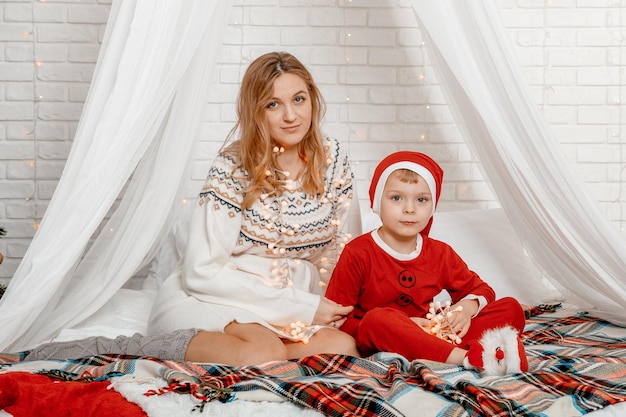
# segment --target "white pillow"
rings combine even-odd
[[[562,301],[563,297],[542,275],[540,271],[531,261],[502,209],[494,209],[436,212],[431,230],[430,237],[447,243],[462,257],[470,269],[474,271],[495,290],[497,298],[511,296],[517,299],[520,303],[530,305]],[[380,225],[379,217],[370,211],[364,211],[363,216],[364,231],[371,230]]]
[[[71,328],[63,329],[58,336],[53,339],[57,341],[77,340],[92,336],[104,336],[113,338],[119,335],[132,336],[135,332],[146,334],[148,319],[152,305],[156,297],[156,289],[150,290],[146,289],[140,290],[121,288],[108,302],[93,315]]]
[[[436,212],[430,236],[447,243],[459,254],[472,270],[479,274],[495,291],[498,298],[509,296],[514,297],[523,304],[533,305],[563,301],[564,296],[543,277],[540,271],[531,261],[502,209],[487,209],[441,212]],[[157,287],[173,271],[184,250],[186,244],[188,213],[176,224],[151,269],[150,277],[155,281],[147,280]],[[363,231],[368,232],[380,226],[381,222],[379,216],[372,212],[369,206],[361,207]]]

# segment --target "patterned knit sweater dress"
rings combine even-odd
[[[280,195],[263,195],[247,209],[241,210],[242,192],[247,186],[247,174],[232,156],[218,155],[211,168],[191,218],[187,250],[178,270],[163,282],[151,313],[148,333],[155,334],[186,328],[220,331],[231,322],[262,324],[286,338],[297,340],[308,338],[315,332],[317,326],[310,326],[329,278],[343,246],[351,237],[360,234],[360,217],[348,155],[336,139],[326,138],[327,162],[324,178],[326,194],[314,197],[301,191],[297,181]]]

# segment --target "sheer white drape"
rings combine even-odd
[[[65,169],[39,229],[0,303],[0,350],[29,348],[93,314],[137,271],[152,257],[151,253],[170,226],[176,210],[182,183],[188,176],[185,171],[197,134],[201,113],[207,100],[209,80],[230,8],[230,1],[114,0],[96,71]],[[90,237],[101,229],[88,251]],[[106,225],[100,224],[108,213],[112,214]],[[121,202],[115,207],[115,200],[121,196]]]
[[[594,314],[621,325],[626,325],[626,244],[616,228],[611,225],[577,179],[537,106],[515,56],[512,44],[500,20],[499,11],[492,0],[412,0],[435,72],[447,95],[455,120],[483,166],[485,175],[511,223],[531,256],[553,281],[571,292],[571,301],[584,308],[592,309]]]
[[[227,1],[114,0],[99,62],[66,167],[44,219],[4,297],[0,301],[0,350],[28,348],[83,320],[100,308],[150,257],[172,221],[199,122],[199,115],[208,96],[208,81],[231,2]],[[484,167],[485,173],[511,222],[533,258],[556,282],[569,289],[584,307],[597,308],[596,313],[617,323],[626,323],[625,244],[618,232],[611,226],[571,172],[528,89],[492,0],[412,0],[435,70],[448,96],[455,119]],[[99,229],[103,230],[88,250],[90,237]],[[113,208],[111,219],[105,226],[100,223]],[[123,196],[118,207],[113,206],[118,196]]]

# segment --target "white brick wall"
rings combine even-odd
[[[429,153],[442,163],[447,175],[440,210],[452,210],[498,206],[475,160],[457,132],[428,62],[410,4],[404,0],[236,0],[220,51],[218,68],[212,88],[214,96],[206,110],[201,144],[192,174],[194,182],[188,196],[194,196],[218,147],[232,124],[238,82],[250,59],[268,50],[287,50],[299,56],[311,69],[329,104],[324,129],[349,145],[354,162],[361,199],[365,200],[371,171],[378,160],[392,150],[413,149]],[[107,19],[110,0],[1,0],[0,5],[0,224],[9,234],[0,243],[6,261],[0,266],[0,282],[9,280],[25,252],[61,174],[87,91]],[[559,139],[564,152],[609,220],[624,231],[626,222],[626,0],[497,0],[525,73],[530,82],[538,102]]]

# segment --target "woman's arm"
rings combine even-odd
[[[260,256],[248,255],[233,257],[233,252],[239,239],[242,222],[242,212],[240,206],[241,193],[236,191],[237,183],[222,173],[230,172],[228,167],[220,167],[212,170],[191,218],[188,244],[182,268],[182,285],[186,292],[202,301],[241,308],[253,312],[270,323],[281,326],[288,325],[297,319],[310,324],[320,303],[320,296],[289,286],[281,288],[271,283],[272,263],[276,260]]]

